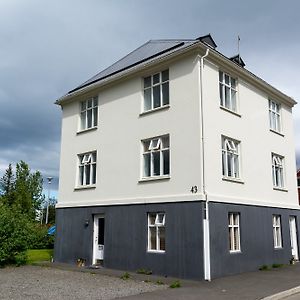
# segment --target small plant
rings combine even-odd
[[[152,271],[151,270],[143,269],[138,269],[136,272],[139,274],[151,275],[152,273]]]
[[[259,269],[259,270],[264,271],[266,271],[270,269],[268,265],[262,265]]]
[[[157,279],[156,284],[161,285],[165,284],[160,280],[158,280]]]
[[[180,281],[177,280],[173,282],[170,286],[170,288],[180,288],[181,286]]]
[[[274,263],[273,265],[272,263],[272,268],[279,268],[283,267],[283,264],[278,264]]]
[[[124,280],[126,280],[130,278],[130,274],[127,272],[125,272],[120,278]]]

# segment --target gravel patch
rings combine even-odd
[[[8,267],[0,270],[0,299],[6,300],[33,299],[112,299],[165,289],[168,288],[164,285],[160,286],[152,283],[148,283],[129,279],[124,280],[114,277],[97,274],[69,271],[51,268],[34,266],[24,266],[20,267]]]

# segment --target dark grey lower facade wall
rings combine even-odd
[[[54,258],[56,262],[75,264],[78,258],[86,259],[88,265],[92,263],[93,240],[93,216],[99,214],[105,214],[105,237],[104,266],[109,268],[134,271],[140,268],[149,269],[155,274],[194,279],[203,279],[203,229],[202,225],[203,203],[199,202],[189,202],[135,205],[107,206],[68,208],[60,208],[56,210],[56,222],[57,228]],[[147,216],[148,212],[166,212],[166,253],[147,253]],[[85,225],[88,220],[89,226]]]
[[[210,218],[211,263],[211,274],[212,278],[244,272],[258,270],[260,266],[264,265],[281,264],[288,264],[292,256],[291,250],[289,226],[289,216],[296,216],[297,228],[299,228],[300,210],[295,210],[267,207],[229,204],[210,202],[209,206]],[[231,211],[240,213],[241,253],[229,253],[228,215]],[[274,250],[272,216],[273,214],[281,215],[282,244],[282,248]],[[298,249],[299,247],[299,229],[298,231]]]

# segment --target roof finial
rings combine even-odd
[[[238,34],[238,42],[237,40],[238,48],[238,58],[240,64],[240,37]]]

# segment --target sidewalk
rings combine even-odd
[[[271,271],[262,271],[252,272],[215,279],[210,282],[202,281],[179,280],[182,287],[174,289],[169,288],[166,290],[152,292],[124,298],[123,299],[148,299],[150,300],[163,299],[182,300],[180,299],[214,300],[225,299],[236,300],[240,299],[245,300],[261,299],[268,297],[266,300],[277,300],[285,298],[290,295],[299,293],[300,288],[293,288],[300,286],[300,262],[298,264],[270,270]],[[44,265],[65,269],[96,273],[104,275],[115,276],[119,276],[125,272],[102,268],[100,269],[87,269],[61,264],[46,264]],[[168,285],[176,279],[172,278],[167,278],[156,276],[130,273],[132,279],[143,280],[149,280],[155,282],[159,280]],[[285,291],[286,293],[277,294]],[[291,291],[286,291],[291,289]]]

